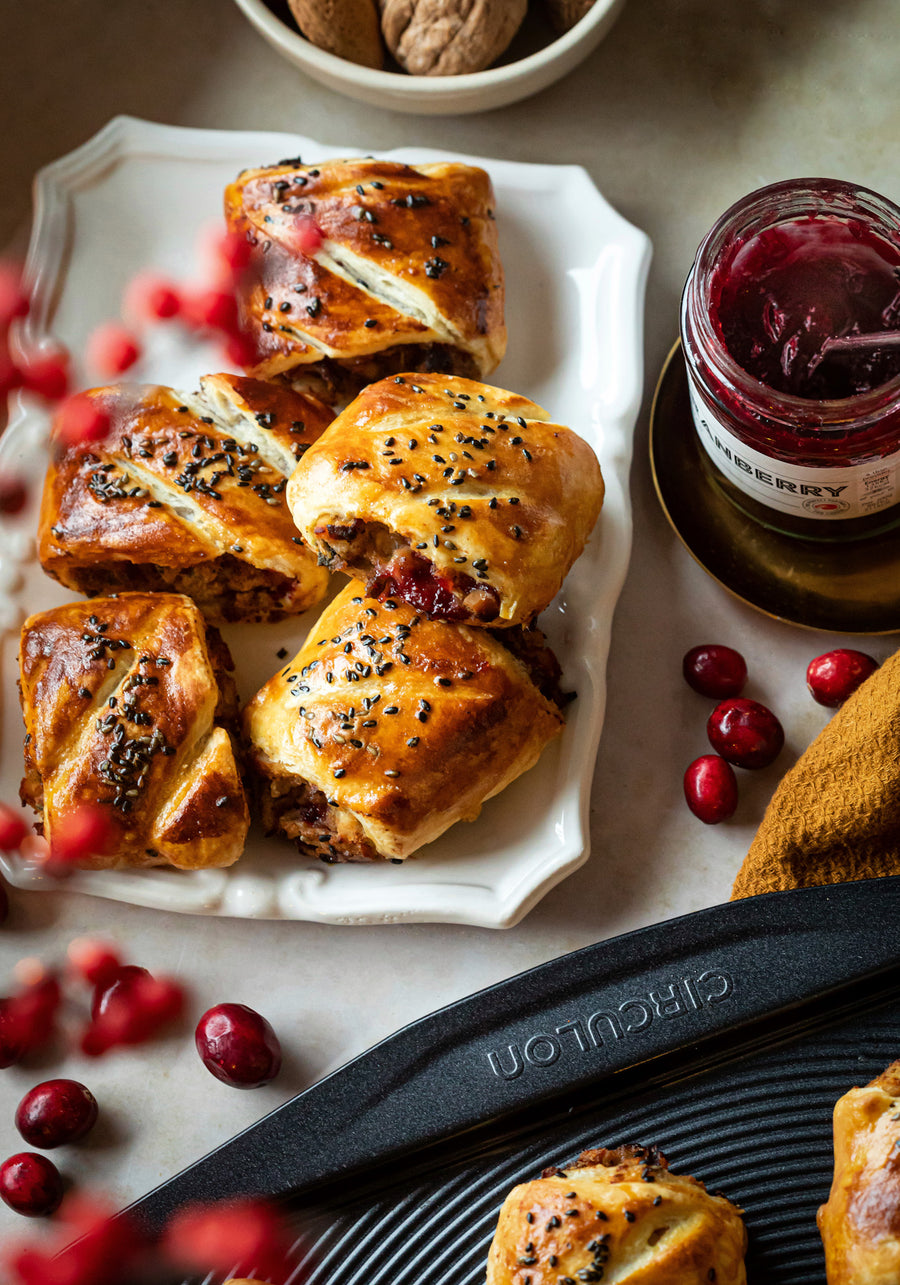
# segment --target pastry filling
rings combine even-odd
[[[328,801],[324,793],[305,781],[285,774],[262,779],[259,800],[262,819],[268,834],[276,833],[295,843],[300,851],[328,863],[347,862],[374,862],[382,859],[353,817]]]
[[[380,524],[354,519],[347,523],[333,523],[316,526],[315,533],[326,550],[322,560],[335,568],[345,566],[365,576],[367,596],[379,599],[398,597],[431,618],[454,622],[491,622],[499,616],[500,601],[497,589],[461,572],[439,572],[430,561],[405,545],[397,547],[402,538]]]
[[[273,621],[292,613],[295,601],[301,598],[301,587],[296,580],[279,572],[257,568],[226,553],[207,562],[187,567],[173,567],[117,561],[95,566],[70,567],[67,571],[66,584],[90,597],[121,591],[174,591],[191,597],[204,614],[226,621]]]
[[[286,380],[300,388],[306,388],[306,374],[316,376],[324,387],[326,400],[352,398],[368,384],[395,374],[409,372],[451,374],[478,380],[482,374],[473,355],[466,350],[447,343],[411,343],[395,345],[373,353],[356,357],[340,358],[323,357],[310,365],[298,364],[283,374]]]

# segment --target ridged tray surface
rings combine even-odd
[[[306,1222],[293,1281],[316,1285],[483,1285],[488,1248],[501,1202],[512,1185],[538,1176],[544,1167],[570,1160],[587,1147],[628,1142],[659,1145],[675,1172],[691,1173],[744,1208],[750,1241],[747,1265],[750,1285],[824,1285],[824,1262],[814,1214],[827,1196],[832,1170],[831,1117],[835,1100],[853,1085],[868,1082],[900,1054],[900,999],[898,995],[882,1011],[859,1014],[834,1026],[699,1072],[674,1068],[668,1081],[637,1093],[627,1086],[548,1124],[540,1106],[515,1135],[420,1177],[398,1181],[387,1193],[330,1216],[314,1215]]]

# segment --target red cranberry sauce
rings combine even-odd
[[[394,596],[399,597],[415,609],[432,618],[450,621],[463,621],[470,615],[461,601],[467,591],[476,587],[476,582],[467,576],[458,576],[457,587],[449,580],[439,575],[427,560],[415,554],[407,554],[399,561],[392,563],[390,569],[379,575],[368,586],[368,593],[382,600]]]
[[[900,328],[900,251],[856,221],[819,215],[778,223],[738,243],[717,267],[711,289],[710,319],[733,358],[745,371],[776,391],[811,400],[842,399],[877,388],[900,374],[900,351],[874,351],[822,358],[822,345],[828,338]]]

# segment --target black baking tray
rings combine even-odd
[[[832,1169],[831,1114],[835,1100],[854,1084],[866,1083],[900,1055],[900,877],[761,896],[709,909],[589,946],[519,975],[414,1022],[312,1087],[130,1207],[131,1214],[152,1231],[184,1203],[258,1194],[282,1199],[298,1229],[293,1280],[310,1285],[474,1285],[483,1281],[487,1251],[499,1207],[509,1188],[589,1148],[630,1142],[661,1147],[673,1170],[692,1173],[745,1208],[750,1243],[747,1265],[750,1285],[822,1285],[824,1268],[814,1211],[827,1195]]]

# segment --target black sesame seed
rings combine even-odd
[[[629,1210],[625,1210],[624,1213],[625,1220],[630,1223],[634,1223],[636,1216],[633,1212]]]

